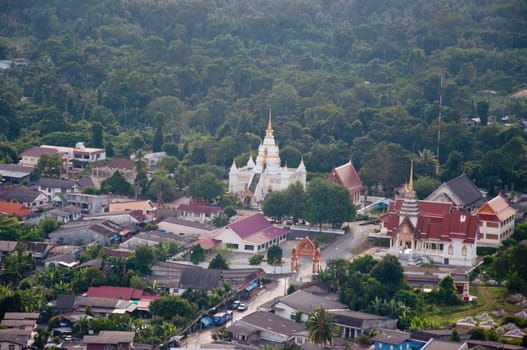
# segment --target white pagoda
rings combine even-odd
[[[246,205],[255,205],[263,200],[267,194],[273,191],[280,191],[285,190],[291,183],[300,182],[305,189],[306,185],[306,169],[302,158],[298,168],[288,168],[287,165],[281,167],[281,162],[279,154],[279,148],[276,144],[273,134],[271,112],[270,110],[268,125],[263,143],[259,144],[258,153],[255,162],[251,154],[246,165],[242,167],[238,168],[234,161],[230,169],[229,176],[229,192],[236,195],[242,199]]]

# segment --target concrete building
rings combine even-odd
[[[279,244],[284,241],[287,237],[288,230],[281,228],[275,226],[266,219],[261,213],[257,213],[228,225],[221,229],[215,234],[214,239],[221,241],[223,245],[232,250],[238,252],[253,253],[253,254],[265,252],[269,246]]]
[[[509,205],[509,204],[500,194],[484,204],[476,210],[479,216],[479,229],[480,233],[478,241],[478,246],[500,247],[502,241],[510,237],[514,233],[515,219],[517,211]]]

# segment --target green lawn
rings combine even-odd
[[[477,296],[477,301],[456,306],[445,306],[429,305],[425,306],[425,313],[428,318],[437,322],[442,326],[450,326],[458,320],[467,317],[475,317],[478,313],[487,312],[489,313],[496,309],[503,309],[509,313],[517,312],[520,308],[505,301],[506,289],[505,287],[484,286],[471,287],[471,294]]]

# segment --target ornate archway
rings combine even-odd
[[[312,257],[312,273],[317,272],[320,266],[321,257],[321,253],[319,248],[317,248],[313,241],[308,237],[306,237],[296,245],[296,247],[292,249],[291,258],[291,270],[297,272],[299,268],[298,257],[301,256]]]

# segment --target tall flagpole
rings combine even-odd
[[[437,138],[437,148],[436,152],[437,160],[436,171],[436,175],[439,176],[440,166],[439,155],[440,157],[440,149],[441,127],[441,121],[442,113],[443,99],[444,85],[445,73],[445,69],[444,67],[441,71],[440,81],[439,102],[439,113],[438,117]]]

